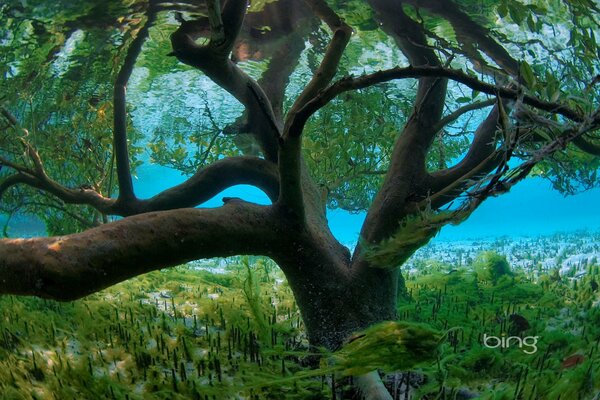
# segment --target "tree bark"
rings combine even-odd
[[[65,301],[74,300],[135,276],[151,271],[176,265],[196,259],[230,255],[247,254],[272,256],[274,251],[281,248],[281,238],[285,227],[273,207],[255,205],[234,199],[218,209],[184,209],[147,213],[129,217],[76,234],[56,237],[24,239],[0,239],[0,294],[31,295]]]
[[[288,239],[288,245],[280,252],[274,258],[285,274],[300,310],[308,336],[311,345],[332,350],[339,348],[352,334],[378,322],[396,319],[396,310],[398,287],[398,269],[393,271],[371,268],[371,274],[362,274],[359,280],[352,272],[349,251],[338,244],[332,236],[326,235],[329,229],[315,228]]]

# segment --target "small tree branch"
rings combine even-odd
[[[232,50],[236,39],[238,36],[242,26],[246,12],[248,1],[246,0],[226,0],[221,15],[220,21],[223,25],[222,34],[224,37],[222,43],[211,41],[211,47],[219,51],[223,57],[228,57]],[[221,34],[217,33],[216,38],[218,38]],[[215,12],[217,12],[219,8],[215,7]],[[219,1],[217,0],[206,0],[209,1]],[[211,29],[211,35],[213,35],[212,28]],[[220,30],[217,26],[216,30]]]
[[[12,113],[11,113],[5,108],[0,106],[0,112],[7,120],[11,126],[15,127],[19,125],[17,120]]]
[[[512,100],[521,99],[523,103],[537,109],[560,115],[575,122],[581,122],[585,120],[585,116],[563,104],[554,102],[548,102],[529,95],[523,94],[518,90],[497,86],[483,82],[459,70],[440,67],[397,67],[357,77],[349,77],[343,78],[319,93],[315,98],[307,103],[298,113],[295,123],[305,123],[309,117],[340,94],[348,91],[360,89],[397,79],[412,78],[418,78],[422,76],[436,76],[445,77],[463,84],[472,89],[487,94],[497,96],[503,99]]]
[[[210,41],[217,46],[221,45],[225,40],[225,31],[221,14],[220,0],[206,0],[207,7],[208,11],[208,17],[210,25],[211,33]]]
[[[157,10],[151,5],[147,13],[147,19],[144,25],[139,31],[128,48],[125,60],[118,73],[114,86],[114,149],[117,171],[117,176],[119,187],[119,201],[126,203],[135,200],[135,196],[132,182],[127,139],[127,121],[126,88],[137,59],[141,53],[143,44],[148,37],[150,28],[155,21]]]
[[[227,188],[239,184],[246,184],[256,186],[265,192],[273,202],[278,199],[279,184],[277,170],[275,165],[265,160],[253,157],[233,157],[220,160],[200,170],[186,181],[181,184],[166,190],[147,200],[136,199],[126,203],[122,203],[110,198],[104,197],[92,189],[71,189],[63,186],[50,178],[45,174],[36,174],[32,171],[12,175],[0,182],[0,199],[5,191],[14,185],[23,184],[48,192],[67,204],[89,205],[106,215],[115,215],[126,216],[148,212],[196,206],[208,200]]]
[[[8,188],[18,184],[24,184],[41,190],[51,194],[68,204],[83,204],[92,206],[102,213],[107,214],[119,214],[116,210],[121,210],[122,206],[116,204],[116,200],[104,197],[92,189],[71,189],[63,186],[45,175],[21,173],[9,177],[0,184],[0,195],[5,192]]]
[[[29,201],[19,204],[19,208],[28,207],[36,207],[51,208],[57,210],[79,222],[83,226],[87,228],[91,228],[100,225],[88,220],[82,216],[74,212],[68,210],[63,203],[61,203],[58,199],[53,202],[43,202]]]
[[[275,165],[265,160],[254,157],[233,157],[217,161],[200,170],[186,181],[181,184],[166,190],[147,200],[140,200],[136,207],[138,212],[156,211],[196,206],[208,200],[227,188],[240,184],[245,184],[257,187],[265,192],[272,202],[277,201],[279,190],[278,172]]]
[[[321,90],[325,88],[331,81],[336,73],[343,53],[350,39],[352,32],[352,28],[343,21],[327,4],[324,0],[304,0],[311,8],[316,16],[326,23],[333,32],[333,36],[329,44],[320,66],[314,74],[311,80],[305,87],[302,92],[291,107],[286,125],[289,125],[296,111],[301,108]],[[299,136],[302,132],[288,132],[293,136]]]
[[[556,152],[564,150],[568,145],[578,138],[594,130],[598,129],[598,121],[600,117],[600,110],[597,110],[577,127],[568,127],[559,135],[550,142],[538,150],[526,161],[514,168],[491,177],[490,181],[484,189],[469,192],[471,205],[466,205],[473,209],[483,202],[486,198],[499,195],[507,192],[516,184],[526,178],[537,164],[551,156]],[[502,179],[503,175],[506,178]]]
[[[6,179],[0,180],[0,200],[1,200],[4,194],[8,190],[13,186],[15,186],[19,184],[25,184],[26,182],[25,178],[23,173],[19,173],[11,175],[10,175],[5,178]]]
[[[477,43],[477,47],[508,73],[514,77],[519,76],[519,64],[508,52],[505,48],[500,45],[490,36],[489,31],[474,21],[465,13],[460,8],[457,4],[450,0],[443,1],[431,0],[404,0],[406,3],[418,8],[423,8],[446,19],[451,24],[455,31],[458,39],[467,54],[476,55],[477,50],[473,47],[472,43]],[[482,60],[480,57],[476,57],[475,62]]]
[[[303,34],[298,32],[292,32],[286,37],[281,45],[276,50],[273,54],[269,62],[267,69],[258,81],[259,86],[263,88],[272,105],[274,115],[277,121],[282,121],[283,115],[283,105],[285,97],[285,89],[305,47],[305,38]]]
[[[296,113],[311,99],[331,82],[337,71],[341,58],[352,33],[352,29],[330,8],[324,0],[306,0],[313,12],[327,24],[334,33],[319,67],[308,84],[296,100],[290,110],[284,126],[283,138],[280,142],[279,155],[280,187],[280,196],[278,204],[283,207],[293,219],[304,224],[305,212],[304,196],[302,184],[303,178],[303,163],[301,151],[302,142],[301,135],[305,123],[295,124]]]
[[[358,390],[361,397],[360,398],[364,400],[392,400],[394,399],[383,383],[379,375],[378,371],[372,371],[372,372],[355,377],[355,385]]]
[[[477,110],[491,106],[495,104],[497,100],[492,98],[484,101],[480,101],[469,104],[459,108],[450,114],[444,117],[434,126],[434,131],[435,129],[437,133],[447,125],[455,121],[465,114],[469,112]]]
[[[442,66],[433,49],[429,46],[422,26],[405,14],[401,5],[385,0],[369,0],[370,4],[377,13],[385,31],[392,36],[412,66]],[[421,77],[415,102],[415,110],[427,109],[427,119],[430,124],[435,123],[441,116],[445,102],[446,81],[439,82],[437,77]]]
[[[265,20],[277,31],[287,32],[290,25],[296,28],[277,41],[261,40],[254,38],[251,31],[245,34],[249,35],[239,43],[258,44],[262,56],[269,59],[269,64],[257,83],[264,91],[271,104],[278,131],[283,124],[283,105],[285,97],[285,92],[291,76],[305,47],[305,40],[309,33],[315,30],[317,26],[310,10],[302,1],[288,3],[284,1],[266,5],[262,13],[261,21]],[[224,129],[225,134],[252,133],[252,128],[249,124],[248,109],[233,123]],[[292,14],[280,21],[282,12]],[[292,10],[288,9],[292,5]],[[249,20],[249,25],[253,22]]]
[[[147,272],[197,259],[241,254],[270,255],[277,249],[282,229],[272,207],[257,206],[241,202],[231,202],[221,208],[213,209],[183,209],[151,213],[127,218],[76,234],[58,237],[26,239],[0,239],[0,294],[31,295],[65,301],[76,299],[137,275]]]
[[[29,168],[25,167],[3,157],[0,157],[0,165],[5,166],[6,166],[15,170],[16,171],[28,174],[34,174],[35,172]]]
[[[453,183],[458,182],[464,183],[467,179],[477,179],[471,172],[475,170],[477,175],[484,175],[490,172],[497,164],[499,157],[490,157],[496,151],[496,133],[498,130],[498,120],[499,116],[497,105],[490,113],[486,119],[482,122],[475,133],[474,138],[467,153],[460,162],[450,168],[432,173],[428,185],[431,191],[430,196],[437,196],[440,191],[444,190],[443,196],[436,199],[435,206],[432,202],[432,207],[435,209],[450,201],[464,190],[463,185],[453,185]],[[447,189],[452,186],[452,190]]]

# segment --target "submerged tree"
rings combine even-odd
[[[598,7],[590,0],[564,2],[384,0],[279,0],[247,4],[246,0],[194,2],[134,1],[97,2],[32,2],[28,5],[11,1],[0,7],[3,64],[0,192],[2,213],[37,213],[46,223],[50,238],[0,239],[0,293],[37,296],[69,301],[143,273],[203,258],[248,254],[272,257],[283,270],[297,299],[311,344],[336,349],[351,333],[380,321],[396,319],[396,298],[403,284],[399,268],[414,251],[428,242],[445,224],[462,222],[486,198],[504,193],[531,173],[545,177],[567,194],[596,185],[600,142],[599,50],[594,36],[598,33]],[[143,145],[150,147],[154,161],[183,170],[190,179],[149,199],[137,198],[131,175],[142,162]],[[152,138],[137,129],[128,116],[125,90],[136,67],[145,72],[136,78],[149,96],[168,102]],[[368,212],[353,254],[332,235],[326,219],[326,207]],[[222,208],[195,208],[225,189],[238,184],[254,185],[266,193],[273,204],[261,205],[235,198],[224,198]],[[218,89],[230,93],[243,107],[243,111],[226,101],[218,108],[207,99]],[[209,80],[217,85],[204,94]]]

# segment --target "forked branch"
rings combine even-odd
[[[125,202],[103,196],[95,190],[87,188],[68,188],[50,178],[46,172],[42,159],[35,148],[22,137],[21,141],[25,149],[25,153],[31,161],[33,167],[22,165],[0,156],[0,165],[13,169],[16,173],[7,177],[0,181],[0,200],[7,190],[16,185],[29,185],[52,195],[66,204],[90,205],[103,214],[127,216],[146,212],[196,206],[208,200],[226,188],[239,184],[246,184],[256,186],[265,192],[274,203],[278,196],[279,184],[276,166],[268,161],[254,157],[231,157],[220,160],[201,169],[186,181],[181,184],[166,190],[147,200],[132,199]],[[7,109],[0,108],[3,114],[15,129],[19,126],[18,121]]]
[[[146,212],[198,206],[229,187],[240,184],[248,184],[259,188],[265,192],[273,202],[277,199],[279,187],[278,175],[275,165],[265,160],[253,157],[233,157],[220,160],[200,170],[186,181],[181,184],[166,190],[147,200],[135,199],[125,203],[118,202],[114,199],[105,197],[92,189],[74,188],[68,188],[49,178],[45,173],[39,175],[29,169],[27,172],[19,171],[0,182],[0,198],[10,187],[21,184],[37,188],[54,196],[67,204],[89,205],[106,215],[130,216]]]
[[[256,137],[266,158],[271,161],[275,162],[278,156],[277,141],[281,134],[269,99],[257,82],[244,73],[229,57],[235,41],[240,31],[246,11],[247,0],[228,0],[224,5],[221,16],[224,38],[221,42],[216,42],[215,35],[211,33],[211,40],[205,45],[196,44],[195,40],[205,34],[205,28],[206,18],[195,21],[183,21],[179,28],[171,35],[171,40],[173,51],[170,55],[176,56],[181,62],[199,69],[218,85],[234,96],[241,103],[246,107],[248,118],[248,126]],[[212,30],[219,29],[217,19],[214,15],[210,24]]]

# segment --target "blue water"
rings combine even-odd
[[[509,193],[496,198],[490,198],[477,209],[468,220],[457,226],[446,226],[434,240],[440,241],[495,237],[502,236],[533,236],[580,230],[600,230],[600,213],[596,212],[596,205],[600,203],[600,189],[591,190],[574,196],[565,197],[553,189],[548,181],[538,178],[530,178],[514,187]],[[153,165],[142,168],[134,182],[136,193],[142,198],[151,196],[185,179],[180,173],[171,169]],[[335,236],[344,244],[351,245],[356,243],[360,229],[365,217],[364,213],[350,214],[342,210],[328,210],[329,224]],[[245,200],[261,204],[269,204],[269,199],[261,190],[250,186],[240,185],[231,188],[215,197],[202,206],[207,207],[221,207],[223,197],[239,197]],[[162,178],[157,181],[156,176]]]
[[[512,237],[546,235],[558,232],[567,232],[585,230],[596,231],[600,229],[600,213],[595,209],[600,202],[600,189],[591,190],[574,196],[565,197],[552,189],[550,183],[539,178],[530,178],[514,187],[511,192],[496,198],[489,199],[474,212],[468,220],[457,226],[446,226],[434,240],[439,241],[489,238],[504,236]],[[174,185],[184,181],[185,177],[175,170],[146,163],[134,178],[135,194],[141,198],[148,198]],[[356,243],[365,214],[350,214],[342,210],[328,210],[328,219],[334,235],[344,244],[352,246]],[[252,186],[238,185],[221,193],[201,206],[206,207],[221,207],[223,197],[237,197],[259,204],[269,204],[269,199],[263,192]],[[10,236],[28,236],[39,235],[43,230],[43,225],[35,219],[19,217],[10,222]]]

